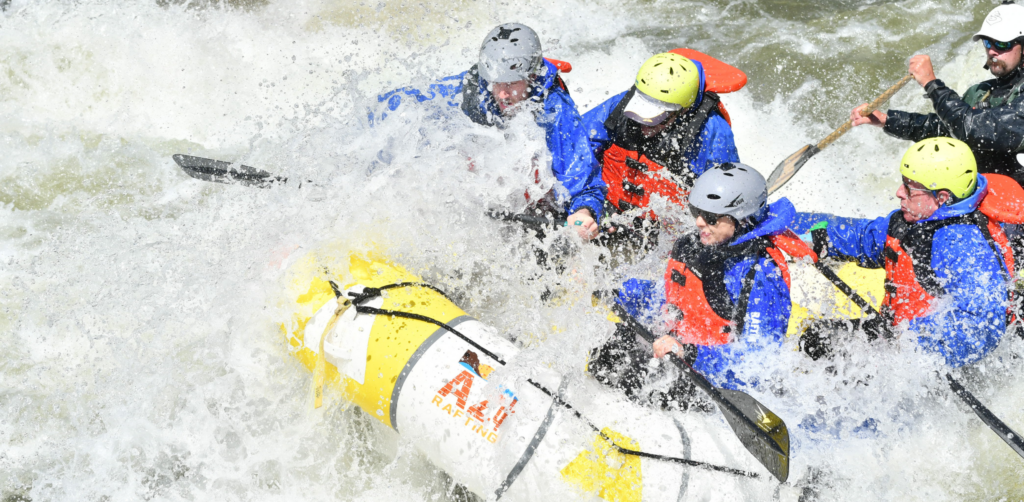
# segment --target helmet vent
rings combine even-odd
[[[936,144],[934,147],[935,151],[938,152],[939,150],[939,146]]]
[[[716,194],[709,194],[708,193],[707,198],[713,200],[718,200],[722,197]]]
[[[732,173],[726,172],[721,173],[725,176],[732,177],[736,176]]]
[[[669,70],[669,74],[674,76],[674,71],[672,67],[671,66],[667,69]]]
[[[923,150],[923,148],[927,145],[923,144],[918,148],[917,152],[918,150],[919,152]]]

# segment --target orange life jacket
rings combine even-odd
[[[998,222],[991,220],[978,210],[966,215],[940,220],[908,224],[900,214],[895,214],[890,218],[883,255],[885,271],[885,293],[881,312],[894,326],[902,322],[922,317],[929,312],[936,298],[943,294],[944,290],[931,262],[934,234],[938,229],[951,225],[962,224],[977,225],[995,253],[1001,257],[1010,277],[1013,272],[1014,260],[1007,237]]]
[[[656,193],[681,206],[685,205],[686,192],[682,186],[691,186],[696,177],[689,160],[683,157],[684,153],[702,132],[705,124],[720,102],[714,93],[706,92],[701,104],[685,118],[678,120],[654,139],[643,138],[636,123],[624,115],[624,108],[637,91],[634,87],[623,97],[604,123],[612,143],[605,151],[602,161],[602,178],[608,186],[607,200],[619,211],[648,207],[651,194]],[[653,211],[647,211],[642,216],[657,219]]]
[[[731,300],[725,285],[727,258],[739,256],[753,256],[758,259],[767,255],[777,266],[788,288],[790,284],[790,276],[783,250],[795,257],[813,257],[814,253],[791,230],[781,234],[756,239],[740,245],[721,248],[701,247],[692,235],[681,238],[673,248],[665,276],[666,298],[677,317],[671,331],[681,343],[710,346],[728,344],[732,333],[742,335],[749,298],[758,266],[754,263],[744,278],[739,296],[735,302]],[[692,253],[697,245],[696,256],[685,256]]]

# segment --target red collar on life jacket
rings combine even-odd
[[[998,222],[1012,224],[1024,224],[1024,190],[1019,183],[1009,176],[994,174],[982,174],[988,180],[988,193],[980,203],[979,210],[990,219]]]
[[[713,57],[692,49],[684,48],[677,48],[668,52],[680,55],[689,59],[700,62],[703,67],[705,76],[705,91],[723,94],[738,91],[747,84],[747,77],[745,73],[737,68],[721,61]],[[717,108],[731,127],[731,117],[720,101]]]

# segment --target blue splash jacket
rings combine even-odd
[[[742,334],[729,344],[714,346],[697,346],[698,354],[693,367],[715,384],[724,388],[736,390],[746,386],[758,386],[757,375],[739,374],[734,370],[738,363],[760,356],[762,352],[780,350],[785,339],[791,310],[790,291],[777,265],[769,257],[739,256],[726,263],[725,285],[732,302],[738,302],[744,279],[752,266],[759,265],[750,295]],[[663,284],[630,278],[621,287],[617,300],[631,315],[647,325],[657,320],[666,301]],[[756,238],[782,233],[788,228],[796,213],[794,206],[788,199],[782,198],[769,206],[768,217],[753,229],[735,239],[729,245],[738,245]]]
[[[941,355],[949,366],[956,368],[979,360],[997,346],[1006,329],[1007,289],[1002,273],[1005,269],[1002,257],[995,253],[978,227],[970,224],[954,224],[937,229],[933,237],[931,266],[941,281],[946,294],[938,301],[944,305],[934,312],[909,322],[909,329],[920,334],[916,340],[924,350]],[[858,261],[863,267],[878,268],[885,266],[883,252],[890,218],[903,217],[899,211],[894,211],[887,216],[871,220],[861,219],[846,219],[843,225],[828,224],[829,252]],[[987,191],[987,180],[979,175],[977,188],[974,194],[955,204],[940,207],[932,216],[922,221],[935,221],[968,214],[976,210]]]
[[[545,129],[546,144],[552,156],[552,171],[564,190],[566,200],[560,200],[569,215],[584,207],[589,208],[598,222],[602,218],[604,197],[608,189],[601,177],[600,166],[593,154],[581,117],[572,98],[555,82],[559,72],[554,65],[544,60],[545,69],[531,85],[532,99],[543,100],[543,112],[536,115],[536,123]],[[462,95],[467,84],[477,88],[479,102],[476,110],[463,110],[469,117],[479,116],[486,117],[487,123],[500,126],[501,114],[486,82],[481,77],[478,85],[470,84],[470,80],[478,78],[468,72],[443,78],[423,90],[409,87],[394,90],[378,96],[378,101],[386,104],[386,110],[377,120],[384,120],[388,111],[396,111],[407,97],[421,102],[439,99],[449,106],[458,107],[462,105]],[[371,111],[370,118],[371,125],[376,119]]]

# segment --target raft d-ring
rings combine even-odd
[[[347,299],[342,303],[340,303],[325,328],[320,340],[315,367],[313,372],[314,376],[313,380],[314,400],[314,409],[318,409],[322,406],[323,396],[323,390],[325,379],[325,363],[324,342],[326,338],[333,329],[341,315],[353,304]]]

